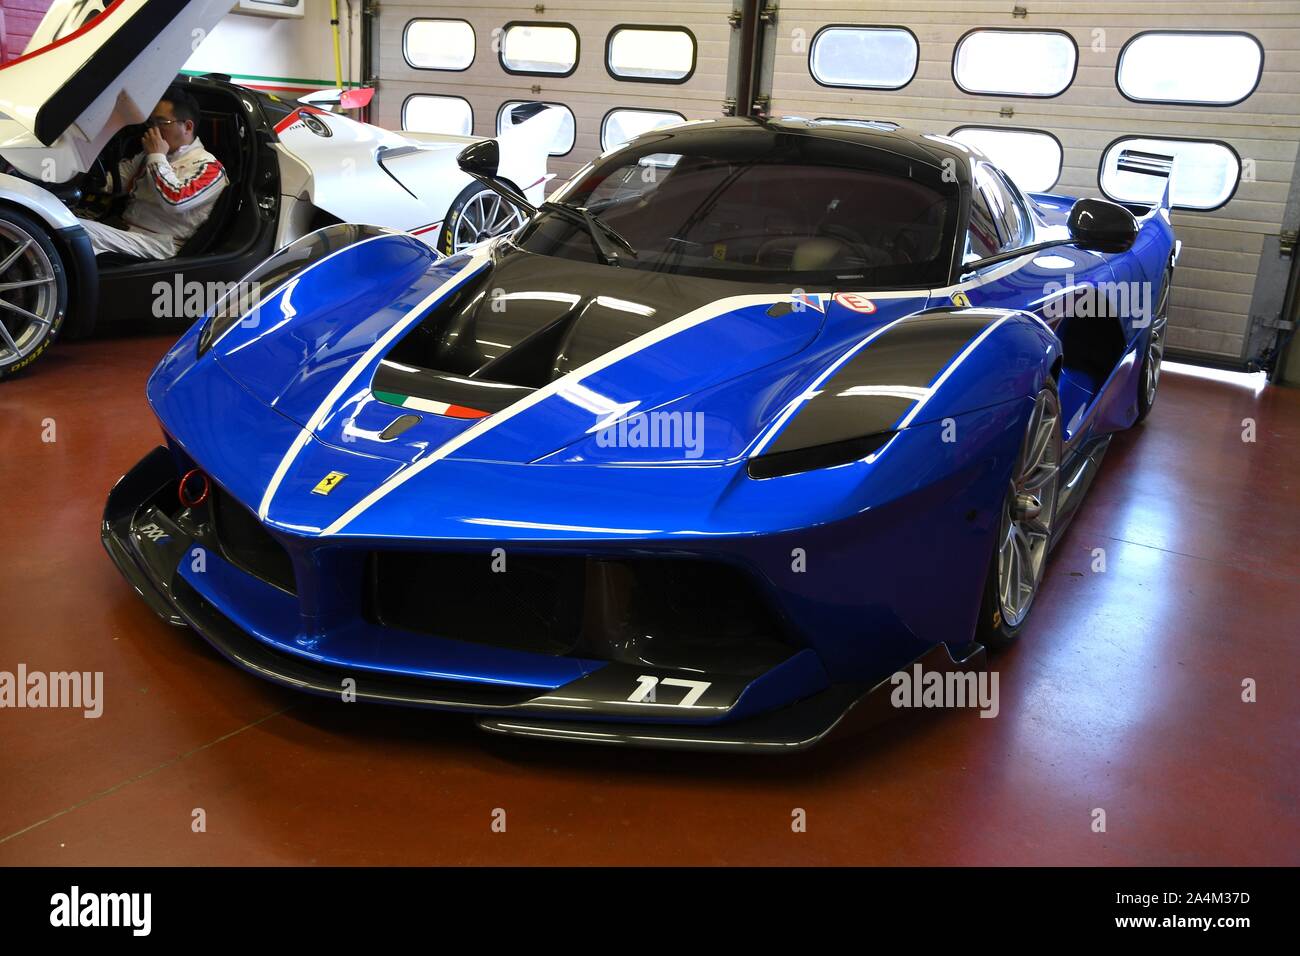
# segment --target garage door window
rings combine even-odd
[[[1227,106],[1243,101],[1255,90],[1262,72],[1263,49],[1255,37],[1242,33],[1169,32],[1145,32],[1134,37],[1126,43],[1119,56],[1116,81],[1122,94],[1130,100],[1148,102]]]
[[[809,70],[815,81],[824,86],[898,90],[907,85],[916,73],[919,49],[915,35],[901,27],[827,26],[818,31],[812,42],[809,55]]]
[[[606,51],[606,67],[611,76],[619,79],[646,82],[678,83],[687,81],[694,71],[696,59],[696,42],[692,33],[682,28],[665,27],[621,26],[613,29],[608,36]]]
[[[525,122],[548,108],[558,109],[564,112],[565,116],[549,146],[549,156],[562,156],[571,151],[575,142],[575,118],[571,109],[559,103],[542,103],[534,101],[508,101],[502,105],[498,113],[497,124],[498,135],[510,128]]]
[[[506,72],[518,74],[568,76],[576,69],[579,53],[578,35],[570,25],[560,24],[510,23],[504,28],[500,43],[500,62]]]
[[[621,146],[636,137],[652,130],[685,122],[685,118],[681,113],[628,108],[612,110],[606,115],[602,124],[601,137],[602,150],[607,151]]]
[[[970,126],[955,128],[950,135],[958,141],[981,150],[1025,192],[1047,192],[1057,183],[1063,164],[1063,151],[1060,141],[1050,134],[1040,131]]]
[[[414,68],[428,70],[463,71],[471,65],[475,56],[475,34],[471,25],[464,20],[448,19],[416,19],[407,23],[403,33],[403,55],[408,65]]]
[[[415,131],[459,135],[471,135],[473,128],[473,113],[469,102],[461,97],[421,94],[414,94],[407,98],[402,107],[402,124],[404,129]]]
[[[953,61],[953,79],[964,92],[975,94],[1044,97],[1054,97],[1067,89],[1073,80],[1078,60],[1077,46],[1070,35],[1060,31],[1004,30],[975,30],[964,35],[956,46]]]
[[[1226,144],[1215,141],[1157,139],[1129,137],[1114,141],[1104,153],[1100,169],[1100,183],[1103,193],[1112,200],[1140,204],[1153,204],[1161,198],[1167,182],[1172,182],[1172,204],[1182,208],[1204,210],[1216,209],[1227,203],[1237,188],[1241,170],[1239,156]]]

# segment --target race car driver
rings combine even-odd
[[[121,227],[82,218],[96,254],[110,252],[146,259],[167,259],[173,257],[212,212],[214,202],[229,182],[222,164],[206,150],[195,132],[200,110],[192,97],[180,87],[171,86],[151,114],[141,143],[143,151],[132,158],[123,160],[105,188],[105,192],[130,194],[121,218]]]

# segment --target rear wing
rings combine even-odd
[[[1129,149],[1122,149],[1117,160],[1117,171],[1163,178],[1167,181],[1161,198],[1143,218],[1146,218],[1162,211],[1167,215],[1171,207],[1171,189],[1175,158],[1173,155]]]
[[[341,110],[353,110],[363,108],[371,103],[375,90],[369,86],[350,89],[332,88],[312,92],[298,98],[298,102],[328,109],[336,107]]]
[[[548,173],[549,150],[566,115],[564,110],[543,104],[543,108],[520,123],[506,128],[496,138],[500,149],[499,175],[515,184],[531,203],[538,205],[543,201],[545,185],[554,175]]]

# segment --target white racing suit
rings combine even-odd
[[[94,253],[113,252],[149,259],[170,259],[210,215],[213,203],[229,182],[221,163],[197,139],[166,156],[160,153],[140,154],[121,162],[114,181],[109,184],[109,192],[125,191],[130,195],[122,219],[125,229],[85,219],[79,220],[90,236]]]

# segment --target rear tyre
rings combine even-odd
[[[448,256],[457,254],[478,243],[512,231],[522,225],[525,219],[523,210],[495,192],[473,181],[456,198],[449,209],[440,232],[437,247],[439,251]]]
[[[1172,281],[1172,269],[1166,269],[1158,303],[1153,313],[1151,330],[1139,377],[1138,394],[1138,410],[1135,424],[1144,421],[1150,413],[1155,400],[1161,371],[1168,317],[1169,298]]]
[[[44,354],[57,338],[64,324],[69,298],[68,282],[62,257],[41,223],[28,215],[8,207],[0,207],[0,379],[5,379],[27,368]]]
[[[1055,527],[1062,453],[1059,402],[1054,388],[1043,388],[1036,397],[1013,473],[1001,505],[998,537],[985,585],[976,640],[992,650],[1010,645],[1020,634],[1041,583]]]

